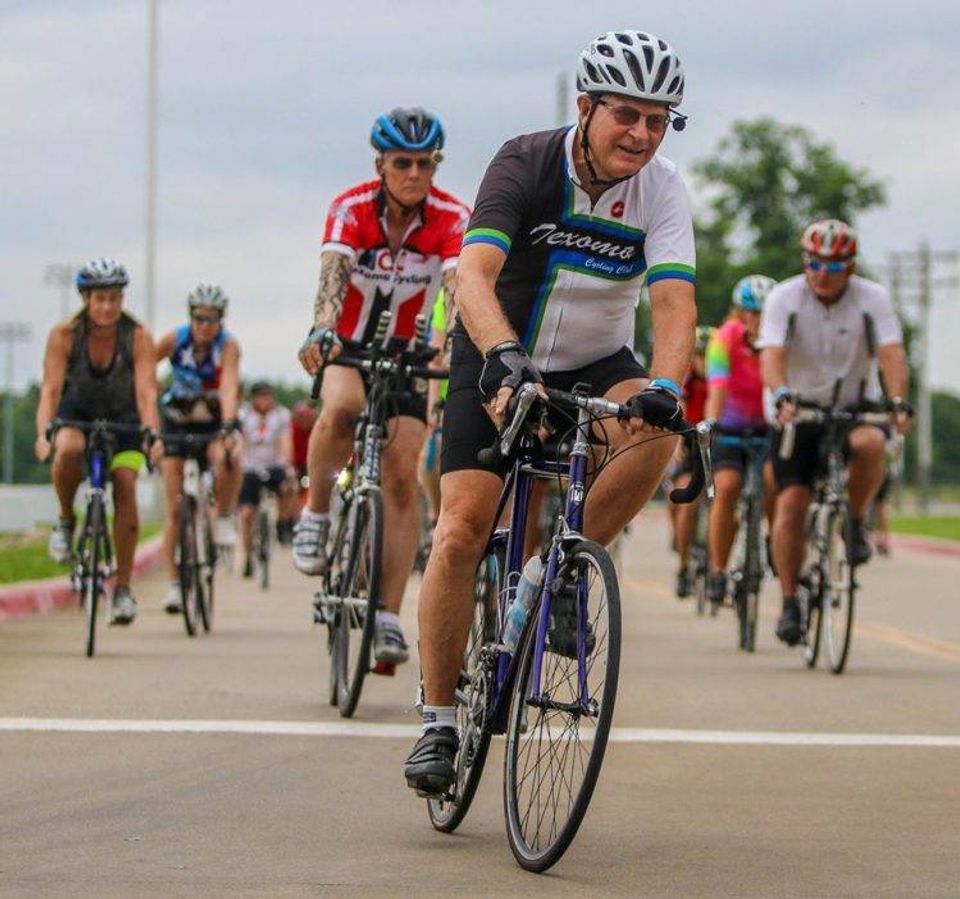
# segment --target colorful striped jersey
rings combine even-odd
[[[711,389],[718,387],[727,390],[724,405],[718,424],[722,427],[732,429],[749,429],[765,427],[763,400],[763,386],[760,363],[760,353],[748,341],[744,324],[736,318],[730,318],[719,327],[709,342],[706,353],[707,378]]]

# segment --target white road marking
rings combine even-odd
[[[416,737],[420,732],[419,725],[381,724],[346,721],[316,722],[300,721],[96,719],[16,718],[0,718],[0,732],[139,733],[204,734],[233,734],[289,736],[336,737],[344,736],[389,739]],[[616,743],[674,743],[777,746],[960,748],[960,735],[741,731],[644,728],[612,728],[610,741]],[[580,739],[589,739],[589,732],[585,732]]]

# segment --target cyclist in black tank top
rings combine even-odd
[[[85,265],[76,278],[84,306],[78,314],[52,328],[45,351],[43,380],[36,418],[37,437],[34,451],[41,462],[54,453],[52,477],[60,506],[60,519],[50,538],[50,553],[57,562],[70,562],[74,523],[74,500],[82,475],[85,446],[84,434],[76,428],[60,428],[52,446],[47,437],[48,424],[56,417],[84,422],[102,418],[112,423],[141,424],[156,431],[158,426],[152,340],[146,329],[122,310],[123,290],[128,280],[124,268],[111,260],[99,259]],[[110,466],[115,514],[114,527],[118,573],[112,602],[113,623],[126,624],[134,619],[137,607],[129,586],[139,527],[134,483],[145,458],[137,436],[117,437]],[[150,448],[152,458],[159,458],[159,443]]]

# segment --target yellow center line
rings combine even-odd
[[[904,630],[893,626],[870,620],[854,617],[854,631],[872,639],[902,648],[917,654],[952,662],[960,662],[960,643],[946,640]],[[658,581],[642,580],[625,574],[623,583],[633,591],[646,595],[653,594],[660,598],[672,598],[674,593]],[[775,603],[768,601],[763,603],[764,608],[770,615],[776,615],[780,609]]]

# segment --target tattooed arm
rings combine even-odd
[[[341,315],[350,278],[355,266],[355,261],[350,257],[338,252],[329,250],[321,253],[321,267],[319,283],[314,305],[314,329],[331,328],[335,327]],[[321,348],[315,343],[311,343],[302,347],[299,353],[300,362],[309,374],[315,374],[322,362]],[[334,359],[339,353],[339,347],[334,346],[329,355]]]
[[[444,310],[447,335],[452,331],[455,317],[457,313],[456,300],[457,278],[457,271],[456,267],[451,267],[443,272],[441,278],[442,287],[444,291]]]

